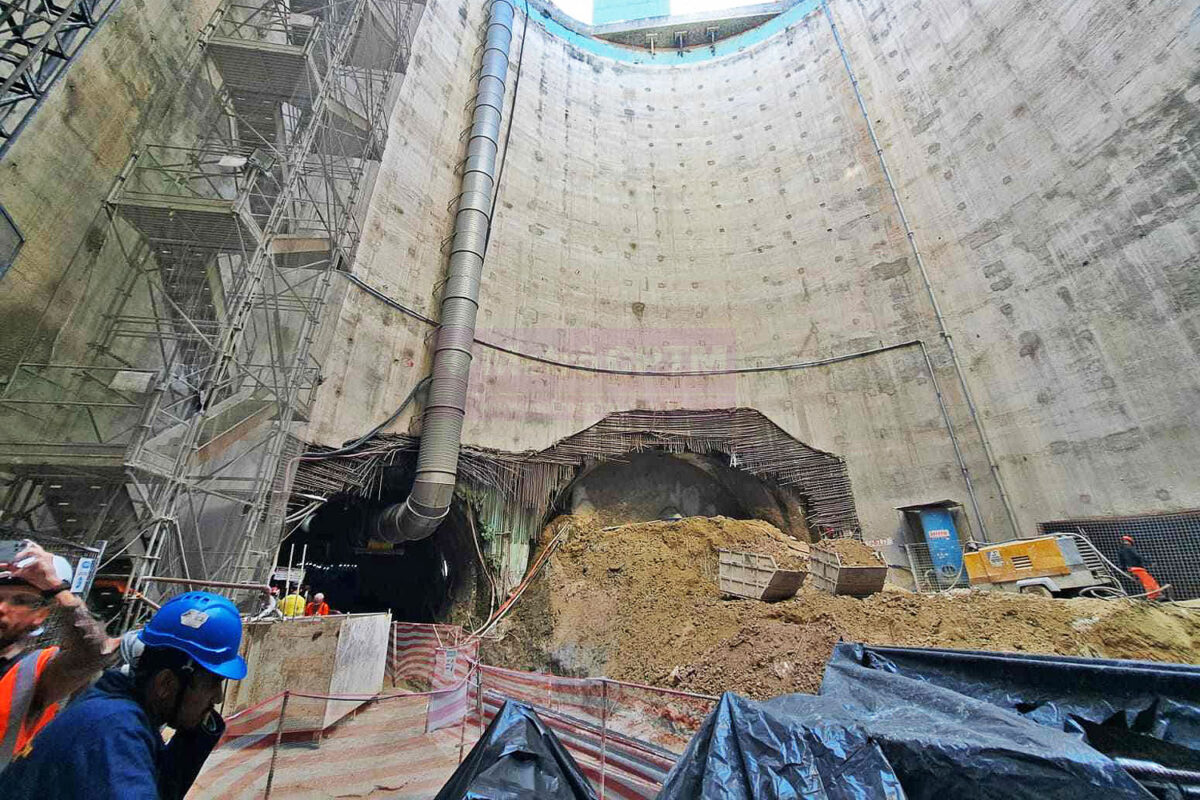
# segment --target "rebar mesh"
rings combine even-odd
[[[752,408],[703,411],[628,411],[611,414],[596,424],[536,453],[509,453],[463,447],[460,453],[457,491],[475,507],[482,534],[491,543],[493,559],[503,563],[502,573],[520,578],[526,556],[557,499],[582,468],[637,452],[659,450],[674,453],[723,454],[731,467],[744,470],[778,486],[805,509],[809,527],[825,536],[848,535],[861,538],[847,467],[842,459],[801,443]],[[382,435],[364,444],[356,453],[341,458],[300,461],[292,488],[293,516],[299,518],[307,504],[341,493],[379,500],[385,468],[415,460],[416,440],[408,436]]]
[[[1170,596],[1177,600],[1200,598],[1200,510],[1163,514],[1066,520],[1039,523],[1039,532],[1046,534],[1062,532],[1080,533],[1090,540],[1105,557],[1116,563],[1121,535],[1133,536],[1136,549],[1148,563],[1148,571],[1162,584],[1171,584]],[[1124,587],[1131,594],[1139,594],[1144,591],[1138,583],[1125,576],[1120,576]]]

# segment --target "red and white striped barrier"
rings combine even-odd
[[[464,724],[463,720],[468,711],[469,695],[468,679],[478,661],[479,639],[471,639],[455,647],[440,647],[435,650],[433,668],[429,681],[433,689],[453,689],[453,691],[431,697],[428,714],[427,732]]]
[[[388,665],[389,677],[432,687],[432,691],[415,693],[393,691],[372,695],[316,695],[300,692],[283,693],[229,717],[225,736],[207,773],[210,788],[232,786],[237,775],[255,776],[254,782],[274,774],[278,742],[296,733],[317,733],[292,726],[292,709],[317,700],[369,701],[364,711],[403,720],[404,730],[388,729],[403,735],[394,749],[372,755],[373,768],[385,771],[392,768],[379,760],[392,756],[401,761],[418,753],[434,753],[431,736],[457,738],[459,753],[467,751],[508,699],[529,704],[562,741],[603,798],[630,800],[655,797],[666,775],[717,701],[712,697],[603,679],[581,679],[517,671],[479,664],[479,638],[465,636],[458,626],[394,623]],[[278,766],[290,775],[295,757],[290,753]],[[231,789],[227,797],[242,796]],[[439,733],[457,727],[458,733]],[[268,762],[250,762],[271,756]]]
[[[440,647],[455,647],[464,639],[461,626],[395,622],[392,626],[388,662],[385,668],[385,681],[394,686],[399,680],[412,681],[422,684],[429,684],[433,672],[436,652]]]
[[[656,797],[663,780],[694,733],[715,704],[716,698],[602,679],[579,679],[523,672],[480,665],[471,684],[471,714],[466,723],[480,731],[489,724],[506,700],[517,700],[531,706],[560,739],[602,796],[626,799]]]

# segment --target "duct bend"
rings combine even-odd
[[[405,502],[385,508],[375,520],[375,535],[388,542],[419,540],[431,535],[449,511],[455,485],[484,258],[489,231],[491,206],[515,9],[510,0],[492,1],[457,209],[431,380],[423,422],[414,488]]]

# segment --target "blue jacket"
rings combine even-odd
[[[116,671],[105,672],[97,683],[62,710],[35,738],[26,754],[20,754],[0,776],[0,795],[7,800],[181,800],[224,730],[218,716],[209,730],[179,731],[165,746],[158,729],[135,699],[132,679]]]

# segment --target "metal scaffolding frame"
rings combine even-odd
[[[63,2],[48,0],[3,0],[0,4],[0,157],[4,154],[54,83],[66,70],[77,53],[119,0],[67,0]]]
[[[192,143],[145,143],[122,169],[105,203],[103,249],[120,265],[87,302],[100,321],[82,360],[21,362],[0,397],[0,520],[82,543],[106,539],[110,555],[128,569],[123,625],[133,624],[145,609],[135,598],[159,596],[161,576],[230,583],[264,582],[274,559],[287,507],[289,466],[301,449],[296,429],[306,421],[321,373],[313,346],[334,271],[348,268],[357,245],[366,196],[385,145],[388,118],[409,55],[409,40],[423,7],[412,0],[333,0],[329,2],[226,0],[204,28],[199,44],[212,100]]]

